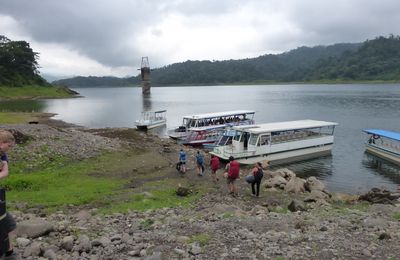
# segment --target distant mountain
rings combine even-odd
[[[151,81],[153,86],[182,85],[203,85],[278,82],[301,82],[330,80],[328,81],[365,80],[400,80],[400,37],[390,36],[368,40],[363,43],[343,43],[327,46],[301,47],[281,54],[273,55],[269,54],[249,59],[217,61],[189,61],[173,64],[152,70],[151,75]],[[68,86],[124,86],[140,84],[140,76],[127,78],[99,77],[77,77],[54,82]]]
[[[129,86],[141,84],[139,78],[133,77],[129,78],[107,77],[99,77],[91,76],[87,77],[77,76],[79,77],[75,77],[67,79],[63,79],[51,82],[53,83],[51,84],[58,85],[59,85],[71,87],[91,87],[95,86],[97,87],[102,86],[106,87],[113,86],[117,87],[124,86]]]

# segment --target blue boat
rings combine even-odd
[[[374,155],[391,162],[395,164],[400,165],[400,133],[398,132],[390,131],[382,129],[365,129],[362,131],[368,134],[368,138],[366,142],[366,151]]]

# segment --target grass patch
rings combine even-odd
[[[194,202],[204,195],[206,188],[201,186],[197,187],[197,190],[185,197],[176,196],[176,188],[181,181],[187,182],[187,180],[177,179],[165,179],[163,180],[153,181],[145,183],[137,193],[132,194],[120,202],[110,201],[109,200],[108,205],[99,210],[100,213],[107,214],[114,212],[119,212],[124,213],[130,210],[145,211],[163,208],[186,207],[192,206]],[[182,185],[187,185],[186,182]]]
[[[368,202],[364,201],[361,202],[356,204],[342,203],[336,203],[333,208],[337,213],[344,214],[349,214],[354,213],[358,211],[363,212],[367,212],[370,206],[370,205]]]
[[[201,245],[199,246],[206,246],[210,241],[212,237],[208,234],[207,233],[203,233],[201,234],[195,235],[191,237],[188,241],[189,244],[191,244],[195,242],[197,242]]]
[[[398,221],[400,221],[400,212],[396,212],[395,214],[394,212],[393,218]]]
[[[97,176],[90,176],[89,174],[100,169],[107,170],[112,166],[113,158],[118,157],[118,154],[105,154],[96,158],[89,159],[84,161],[65,164],[62,167],[53,165],[44,169],[27,174],[11,174],[1,183],[8,189],[7,196],[7,200],[12,203],[23,202],[27,203],[30,208],[39,205],[43,206],[49,211],[57,210],[68,205],[81,205],[104,200],[104,198],[113,195],[126,181],[113,178],[109,176],[100,178]]]
[[[0,123],[3,124],[13,124],[26,123],[30,121],[34,121],[38,119],[37,118],[35,115],[35,113],[28,113],[10,112],[0,112]]]
[[[286,208],[278,206],[278,207],[271,208],[270,211],[273,212],[283,214],[287,214],[289,212],[288,208]]]
[[[227,219],[232,218],[236,215],[235,214],[231,212],[227,212],[223,214],[222,217],[223,219]]]
[[[51,86],[47,87],[43,86],[30,86],[16,87],[12,87],[0,86],[0,96],[3,98],[16,99],[23,98],[46,97],[57,98],[72,97],[72,95],[64,88],[55,87]]]

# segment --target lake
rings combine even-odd
[[[25,101],[0,101],[0,110],[53,112],[58,114],[55,118],[68,122],[93,128],[106,127],[134,127],[134,120],[139,119],[142,110],[152,110],[167,109],[167,129],[179,125],[184,115],[231,110],[247,109],[256,111],[255,119],[257,123],[307,119],[330,121],[339,123],[335,130],[335,141],[332,156],[286,165],[284,166],[294,171],[301,177],[314,176],[324,181],[329,190],[338,192],[361,193],[373,187],[385,187],[394,191],[400,183],[400,168],[368,155],[364,153],[364,143],[367,137],[361,130],[365,128],[382,128],[400,132],[400,84],[337,84],[333,85],[277,85],[233,86],[181,87],[152,87],[150,96],[142,97],[141,88],[76,88],[83,98]]]

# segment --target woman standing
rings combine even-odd
[[[259,197],[259,193],[262,177],[263,179],[263,171],[261,162],[257,162],[255,166],[252,170],[252,174],[254,177],[254,182],[251,183],[252,191],[252,196],[254,196]]]

